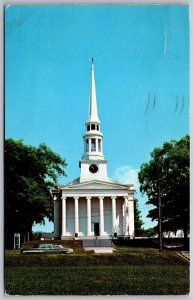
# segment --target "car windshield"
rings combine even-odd
[[[60,245],[46,244],[40,244],[36,245],[33,245],[32,248],[39,249],[68,249],[64,247],[65,246]]]
[[[49,249],[53,248],[52,244],[41,244],[40,243],[39,248],[46,249],[44,248]]]

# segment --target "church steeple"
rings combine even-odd
[[[90,93],[89,110],[88,118],[87,123],[93,122],[100,123],[98,116],[97,110],[96,93],[95,83],[94,66],[94,60],[92,57],[91,66],[91,76]]]
[[[80,162],[81,173],[80,180],[86,180],[92,177],[98,178],[98,179],[107,177],[106,165],[107,161],[104,159],[102,145],[103,135],[100,129],[100,121],[98,117],[97,107],[96,92],[95,84],[94,65],[94,60],[92,57],[91,66],[91,79],[90,88],[89,109],[88,118],[85,124],[85,134],[83,135],[84,145],[84,152],[82,158]]]
[[[96,90],[95,86],[94,65],[94,60],[92,57],[91,66],[91,75],[90,92],[89,107],[89,111],[88,118],[85,124],[86,128],[86,132],[83,137],[84,141],[84,152],[82,160],[83,159],[90,160],[95,159],[96,160],[104,159],[102,151],[102,141],[103,135],[100,131],[100,122],[98,116],[97,109]]]

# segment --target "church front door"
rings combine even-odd
[[[94,234],[95,236],[99,236],[99,231],[100,233],[99,228],[99,223],[94,223]]]

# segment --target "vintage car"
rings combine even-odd
[[[40,244],[36,245],[32,246],[33,247],[29,249],[21,248],[20,251],[22,254],[33,253],[31,254],[41,253],[45,253],[54,254],[61,253],[59,254],[67,253],[65,254],[73,253],[73,249],[69,248],[67,248],[61,245],[47,244]]]

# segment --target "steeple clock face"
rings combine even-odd
[[[93,174],[98,172],[98,166],[94,164],[92,164],[91,166],[90,164],[89,170],[92,174],[93,172]]]

